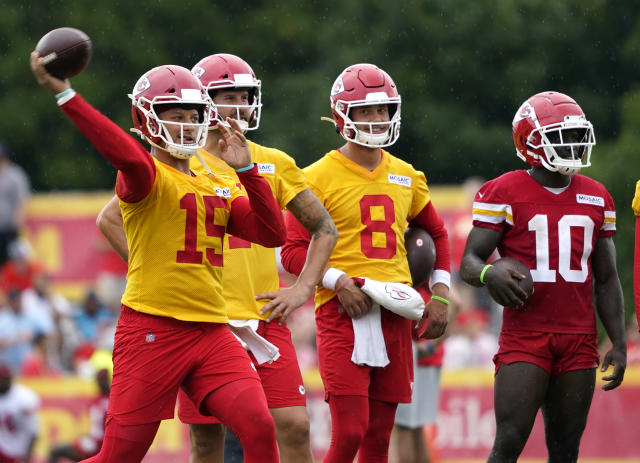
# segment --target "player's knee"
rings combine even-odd
[[[279,417],[276,423],[276,431],[278,439],[278,442],[290,447],[300,447],[308,444],[309,440],[310,428],[309,419],[305,412],[305,414],[298,414],[291,416],[284,417]]]
[[[257,439],[264,439],[266,435],[275,437],[275,425],[272,417],[266,408],[252,410],[244,415],[242,426],[242,428],[234,431],[235,433],[242,442],[251,442]]]
[[[515,456],[519,455],[523,448],[529,435],[521,431],[514,426],[505,427],[497,430],[494,443],[494,450],[504,456]]]
[[[192,459],[193,462],[206,461],[212,461],[211,458],[219,453],[222,454],[222,447],[224,440],[224,427],[220,424],[189,424],[190,438],[190,444]]]

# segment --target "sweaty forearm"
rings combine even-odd
[[[337,241],[337,230],[330,216],[317,197],[307,188],[294,197],[287,205],[287,209],[294,215],[297,220],[311,236],[304,264],[299,273],[298,283],[312,287],[319,283],[324,273],[326,266]]]

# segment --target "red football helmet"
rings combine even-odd
[[[234,108],[236,112],[236,118],[244,131],[258,129],[260,120],[262,104],[261,99],[261,81],[257,79],[253,70],[244,60],[234,55],[221,53],[206,57],[199,61],[192,69],[192,73],[198,78],[209,93],[213,100],[215,90],[228,89],[246,89],[249,93],[248,105],[236,105],[214,104],[214,119],[211,124],[212,129],[219,123],[230,127],[219,114],[218,108]],[[241,120],[240,112],[244,108],[249,110],[249,121]]]
[[[387,73],[374,65],[363,63],[347,67],[338,77],[332,87],[330,98],[332,114],[338,131],[345,140],[369,147],[388,147],[397,141],[400,131],[400,112],[401,98],[393,81]],[[374,105],[377,104],[388,104],[390,122],[384,122],[358,123],[359,126],[368,125],[370,130],[366,131],[358,128],[350,118],[350,111],[353,107]],[[373,127],[382,127],[386,129],[383,133],[374,133]]]
[[[206,91],[198,79],[194,77],[188,69],[174,65],[164,65],[153,68],[142,76],[134,86],[132,93],[128,95],[132,102],[132,116],[134,127],[132,131],[138,133],[142,139],[154,146],[167,151],[174,157],[186,159],[194,155],[197,150],[204,147],[207,135],[207,128],[210,122],[212,107],[211,101]],[[173,106],[183,106],[198,109],[199,119],[198,123],[181,123],[159,119],[158,114],[164,105]],[[196,128],[195,143],[181,143],[184,127]],[[180,125],[181,135],[179,140],[173,140],[166,125]],[[166,146],[160,146],[159,142],[164,142]]]
[[[526,162],[534,166],[543,166],[548,170],[566,175],[572,175],[578,172],[581,168],[590,166],[590,157],[592,148],[595,144],[595,137],[593,127],[578,104],[570,97],[562,93],[549,91],[536,94],[523,103],[516,113],[512,125],[513,136],[517,155]]]

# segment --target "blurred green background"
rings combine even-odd
[[[396,1],[300,0],[225,2],[206,0],[162,1],[0,1],[0,92],[0,137],[10,145],[15,160],[27,170],[36,191],[103,189],[112,187],[116,172],[60,113],[51,96],[38,88],[29,70],[28,56],[41,36],[55,27],[70,26],[82,29],[93,39],[94,54],[87,71],[73,79],[73,87],[126,130],[131,126],[128,94],[139,76],[155,65],[172,63],[191,68],[201,57],[220,52],[236,53],[250,63],[263,83],[263,114],[260,131],[251,134],[255,141],[287,151],[304,167],[343,141],[320,116],[329,116],[328,93],[335,78],[348,64],[371,61],[387,71],[394,79],[403,99],[401,138],[390,150],[425,172],[430,184],[458,184],[471,175],[490,179],[508,170],[526,167],[515,155],[511,135],[511,118],[523,100],[542,90],[558,90],[576,98],[595,127],[597,144],[592,156],[593,167],[583,172],[605,184],[614,197],[618,210],[618,234],[615,238],[628,315],[632,313],[633,215],[630,208],[635,182],[640,175],[640,158],[635,140],[640,120],[640,3],[599,0],[572,0],[551,2],[547,0],[400,0]]]

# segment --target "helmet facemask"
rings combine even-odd
[[[348,102],[343,100],[338,100],[332,109],[344,121],[344,125],[341,130],[341,135],[347,140],[366,147],[374,147],[381,148],[389,146],[395,143],[399,137],[400,133],[400,109],[401,101],[399,96],[390,98],[385,93],[381,93],[371,93],[367,95],[367,99],[352,102]],[[372,105],[387,105],[389,112],[389,121],[371,122],[354,122],[350,117],[351,110],[356,107],[367,106]],[[378,131],[379,127],[385,129],[384,131]]]
[[[187,159],[194,155],[198,149],[204,148],[208,134],[207,129],[212,117],[212,106],[210,100],[202,100],[200,90],[182,89],[182,98],[171,96],[162,96],[156,97],[152,100],[142,97],[133,100],[136,108],[145,116],[148,135],[138,131],[141,136],[153,146],[164,150],[174,157],[181,159]],[[167,106],[185,109],[197,109],[199,118],[197,123],[185,122],[178,122],[161,119],[158,114],[169,108]],[[174,140],[169,129],[170,126],[179,127],[178,139]],[[151,139],[159,139],[164,142],[165,146],[159,145]],[[193,142],[182,142],[187,135],[192,138]],[[186,131],[194,133],[187,134]]]
[[[591,166],[590,159],[592,149],[595,144],[595,137],[592,124],[582,116],[565,116],[563,122],[540,127],[533,130],[527,139],[527,146],[533,150],[541,148],[545,155],[540,157],[540,162],[548,170],[565,175],[573,175],[579,172],[581,168]]]
[[[210,97],[213,102],[213,120],[217,123],[211,125],[209,129],[215,129],[218,124],[220,124],[227,128],[232,128],[220,113],[220,109],[231,108],[234,112],[230,117],[238,121],[243,133],[258,129],[260,121],[262,104],[261,99],[260,80],[255,84],[251,75],[247,74],[245,79],[242,78],[243,74],[235,74],[235,82],[240,84],[246,79],[247,86],[240,85],[236,86],[223,87],[210,85],[207,89]],[[248,104],[227,104],[217,103],[213,100],[218,91],[223,91],[225,90],[231,91],[234,90],[246,90],[248,93]],[[242,119],[241,111],[245,110],[248,114],[248,120]]]

